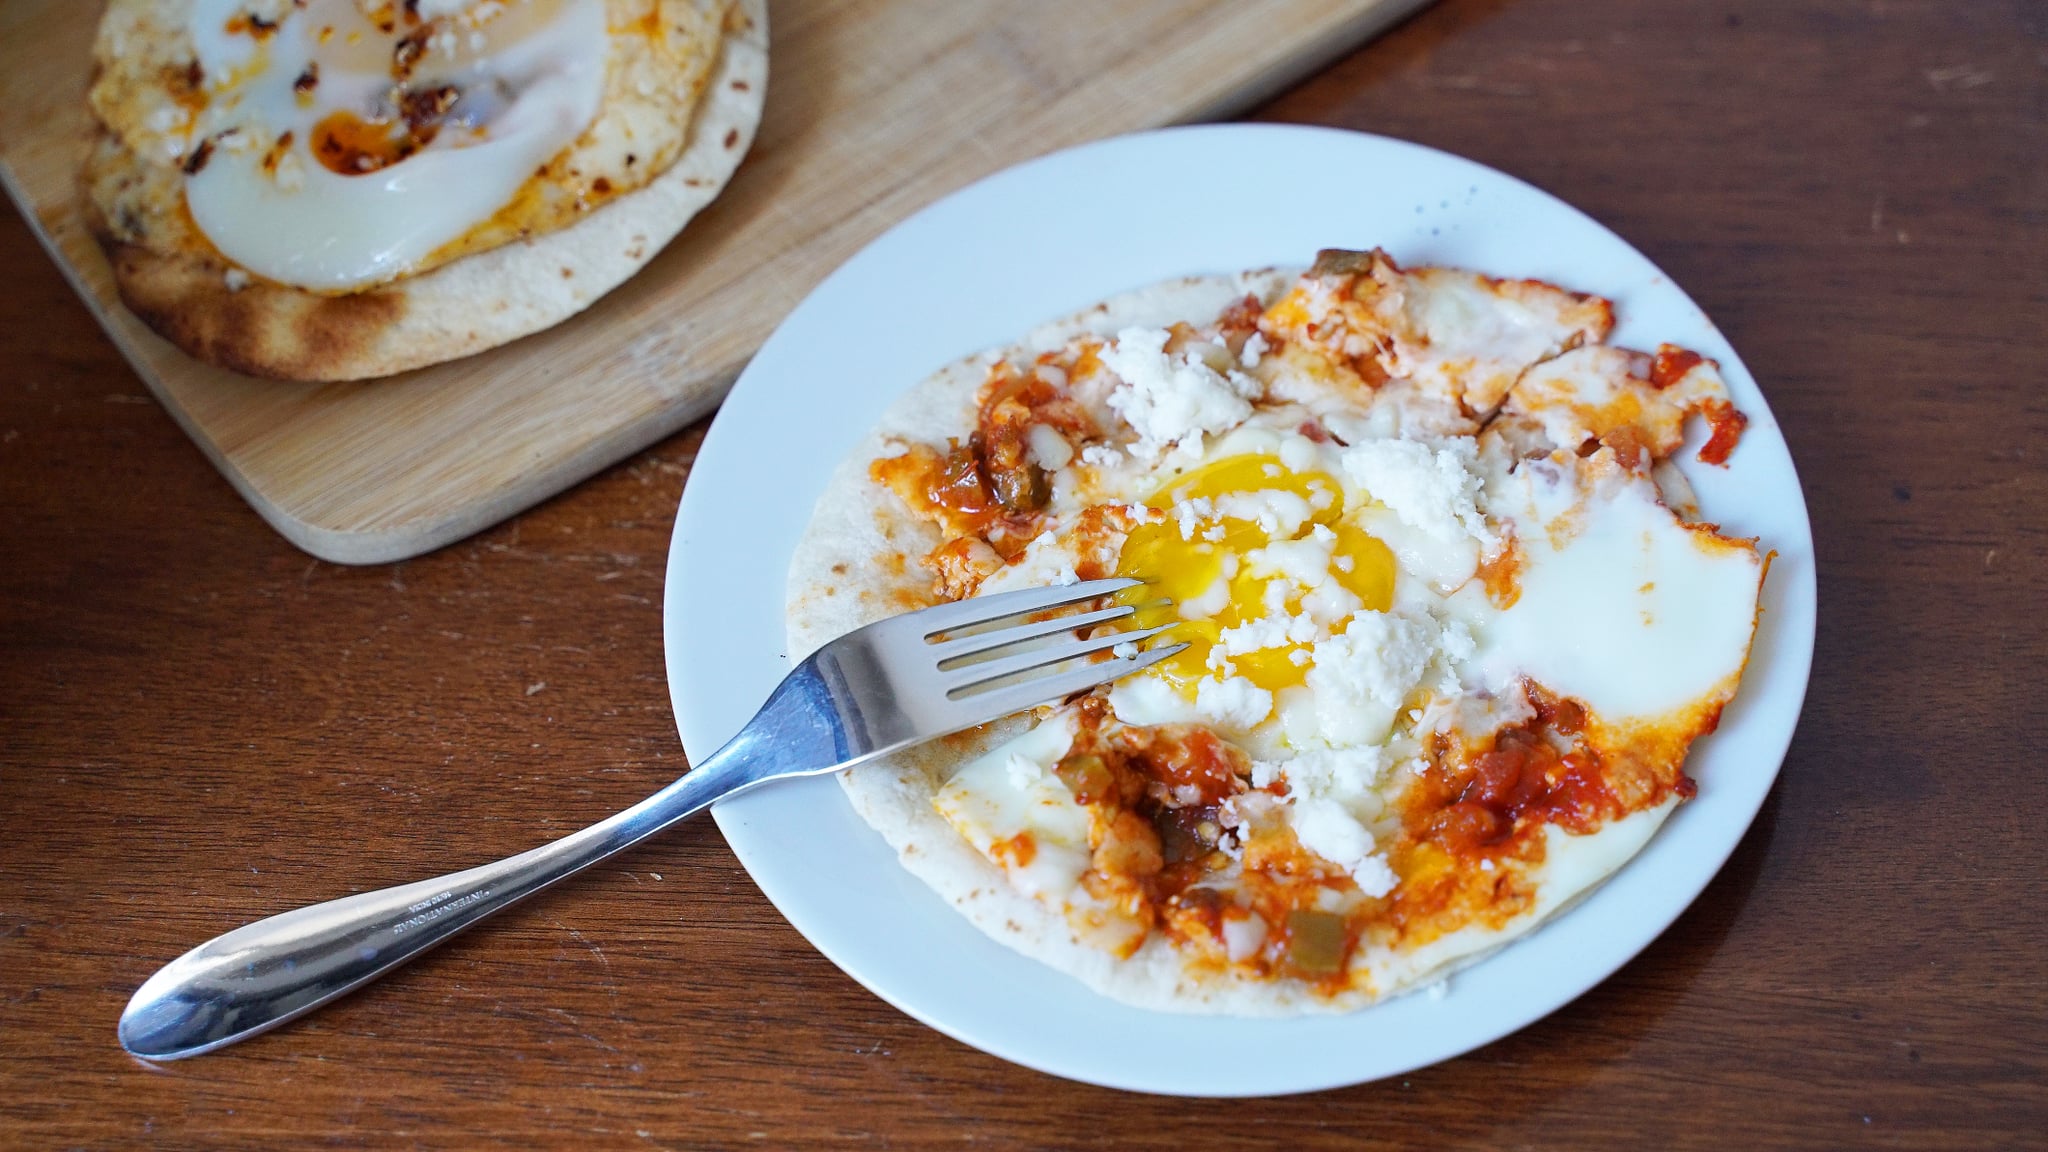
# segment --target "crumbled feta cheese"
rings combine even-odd
[[[1254,332],[1247,339],[1239,356],[1240,361],[1246,368],[1255,367],[1270,347],[1262,333]]]
[[[1372,854],[1362,859],[1350,870],[1352,878],[1364,895],[1374,898],[1387,896],[1398,886],[1399,880],[1383,854]]]
[[[1314,665],[1306,675],[1306,685],[1314,691],[1324,739],[1333,746],[1374,743],[1383,738],[1404,698],[1420,681],[1435,652],[1439,629],[1430,621],[1362,609],[1351,616],[1344,632],[1316,644],[1312,653]]]
[[[1304,616],[1265,616],[1220,631],[1212,651],[1220,651],[1230,657],[1264,649],[1283,647],[1292,644],[1309,644],[1328,636],[1314,620]]]
[[[1310,537],[1302,540],[1277,541],[1244,554],[1244,561],[1255,576],[1282,576],[1304,589],[1315,589],[1330,579],[1329,568],[1333,547],[1331,542]]]
[[[1290,824],[1303,847],[1348,872],[1364,894],[1375,898],[1387,895],[1399,882],[1383,854],[1376,853],[1372,835],[1354,812],[1353,805],[1363,805],[1368,816],[1376,817],[1382,803],[1369,788],[1384,768],[1384,756],[1376,749],[1364,754],[1336,752],[1302,756],[1281,765],[1296,802],[1288,808]],[[1336,799],[1337,795],[1352,798],[1349,805]],[[1255,779],[1260,767],[1254,762]]]
[[[1374,845],[1371,833],[1336,800],[1304,795],[1289,808],[1289,820],[1297,838],[1305,849],[1348,871],[1371,853]]]
[[[1204,720],[1221,727],[1239,730],[1249,730],[1265,720],[1272,710],[1273,697],[1270,692],[1242,679],[1221,679],[1206,677],[1198,683],[1195,704],[1196,711]]]
[[[1333,579],[1304,594],[1301,600],[1302,612],[1328,629],[1365,608],[1362,600],[1347,588]]]
[[[1124,460],[1125,454],[1117,447],[1106,444],[1096,443],[1085,445],[1081,452],[1081,462],[1096,468],[1114,468]]]
[[[1255,491],[1226,493],[1214,498],[1215,513],[1221,517],[1253,522],[1270,537],[1291,537],[1311,518],[1312,511],[1308,501],[1297,493],[1276,489],[1263,489]],[[1325,534],[1330,530],[1317,525]]]
[[[252,281],[251,276],[243,269],[236,267],[230,267],[225,272],[223,278],[226,286],[230,292],[239,292],[248,286]]]
[[[1469,537],[1484,547],[1492,547],[1497,541],[1476,505],[1482,481],[1471,469],[1476,462],[1476,443],[1469,439],[1455,439],[1436,449],[1417,441],[1380,439],[1354,445],[1341,455],[1341,464],[1347,476],[1407,524],[1431,536],[1447,540]]]
[[[1199,445],[1203,435],[1220,433],[1243,422],[1253,411],[1249,400],[1263,391],[1258,382],[1237,372],[1223,374],[1186,352],[1171,355],[1164,351],[1171,334],[1163,329],[1128,328],[1099,357],[1121,382],[1107,396],[1107,402],[1140,436],[1134,451],[1143,457],[1157,457],[1168,448],[1186,444]]]
[[[1342,800],[1369,808],[1365,815],[1375,816],[1381,803],[1373,789],[1386,772],[1389,762],[1387,750],[1379,746],[1368,745],[1348,748],[1304,749],[1290,759],[1278,763],[1277,767],[1283,772],[1291,790],[1307,795]]]
[[[1132,659],[1139,655],[1140,649],[1135,642],[1126,641],[1115,645],[1111,650],[1114,657],[1121,659]]]

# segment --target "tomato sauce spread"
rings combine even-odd
[[[945,541],[924,559],[936,576],[934,591],[944,599],[958,599],[972,594],[980,580],[1000,565],[1016,559],[1048,525],[1043,511],[1050,498],[1050,476],[1035,445],[1063,446],[1070,455],[1102,435],[1090,414],[1066,389],[1070,379],[1099,369],[1099,342],[1085,341],[1076,346],[1040,355],[1035,363],[1021,367],[1006,360],[993,365],[978,393],[975,429],[965,442],[951,439],[943,452],[924,444],[911,444],[899,455],[875,459],[869,466],[870,477],[893,491],[916,516],[938,527]],[[1124,527],[1099,517],[1090,534],[1108,558],[1092,567],[1108,571]]]
[[[1576,835],[1590,834],[1635,811],[1652,806],[1673,794],[1689,798],[1696,786],[1681,770],[1684,739],[1673,757],[1615,759],[1602,753],[1583,705],[1531,686],[1529,694],[1536,715],[1522,724],[1501,728],[1479,746],[1433,737],[1428,771],[1419,773],[1402,799],[1403,833],[1392,851],[1395,870],[1403,878],[1386,913],[1395,940],[1417,946],[1473,922],[1496,926],[1527,910],[1537,894],[1526,870],[1542,861],[1546,824]]]
[[[1739,442],[1740,437],[1748,422],[1747,417],[1725,401],[1709,400],[1702,407],[1712,430],[1711,437],[1698,453],[1698,460],[1711,465],[1726,466],[1729,457]]]

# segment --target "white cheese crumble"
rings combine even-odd
[[[251,277],[244,269],[230,267],[224,273],[223,278],[226,286],[230,292],[239,292],[248,286],[252,281]]]
[[[1312,653],[1314,663],[1304,680],[1316,697],[1316,708],[1325,741],[1335,747],[1372,743],[1383,739],[1405,697],[1418,685],[1436,650],[1439,630],[1434,623],[1402,615],[1363,610],[1351,615],[1343,633],[1315,644]]]
[[[1304,749],[1290,759],[1275,763],[1254,761],[1255,780],[1263,766],[1286,779],[1291,793],[1337,799],[1377,809],[1381,803],[1374,789],[1387,770],[1390,756],[1384,746],[1366,745],[1350,748]]]
[[[1292,644],[1311,644],[1328,636],[1315,620],[1305,616],[1264,616],[1233,627],[1221,629],[1212,650],[1227,656],[1236,656],[1263,649],[1283,647]]]
[[[1226,493],[1214,498],[1214,510],[1219,517],[1253,522],[1270,537],[1291,537],[1312,517],[1312,510],[1308,500],[1296,493],[1278,489],[1260,489],[1255,491]],[[1329,529],[1316,526],[1327,534]]]
[[[1273,694],[1245,680],[1234,678],[1220,680],[1214,677],[1206,677],[1197,684],[1195,710],[1202,719],[1218,726],[1239,730],[1249,730],[1265,720],[1273,708]]]
[[[1359,861],[1351,870],[1351,876],[1362,892],[1368,897],[1379,898],[1390,894],[1398,885],[1399,879],[1383,854],[1373,854]]]
[[[1099,469],[1116,468],[1125,458],[1125,454],[1119,449],[1111,445],[1097,443],[1085,445],[1081,452],[1081,459],[1083,463]]]
[[[1245,368],[1256,367],[1263,356],[1270,348],[1262,333],[1254,332],[1247,339],[1238,358]]]
[[[1289,821],[1303,847],[1347,871],[1367,896],[1377,898],[1389,894],[1398,882],[1384,856],[1374,853],[1374,843],[1370,832],[1340,804],[1333,800],[1311,797],[1300,800],[1289,808]]]
[[[1333,549],[1333,542],[1312,537],[1299,540],[1277,541],[1245,553],[1244,560],[1254,576],[1281,576],[1304,589],[1315,589],[1330,580],[1329,567]]]
[[[1482,481],[1472,470],[1477,454],[1475,441],[1460,438],[1433,449],[1429,445],[1410,440],[1370,440],[1345,450],[1340,459],[1346,475],[1406,524],[1441,540],[1469,537],[1484,547],[1491,547],[1498,541],[1476,505]]]
[[[1215,503],[1210,497],[1196,497],[1176,502],[1171,512],[1182,541],[1191,541],[1203,524],[1215,516]]]
[[[1100,355],[1102,362],[1122,381],[1107,396],[1107,405],[1125,420],[1139,436],[1134,452],[1143,457],[1157,457],[1169,448],[1192,442],[1198,448],[1202,435],[1221,433],[1241,423],[1252,414],[1251,399],[1263,392],[1260,383],[1236,371],[1223,373],[1185,352],[1171,355],[1164,350],[1172,335],[1165,329],[1127,328]]]

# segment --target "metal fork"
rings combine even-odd
[[[738,735],[686,775],[638,804],[581,831],[508,859],[429,880],[351,896],[270,917],[214,938],[162,968],[135,993],[120,1019],[118,1035],[125,1050],[152,1060],[178,1059],[214,1050],[290,1021],[392,970],[494,913],[719,801],[773,779],[827,773],[1112,681],[1181,651],[1183,644],[1074,663],[1160,633],[1172,625],[1084,638],[1079,632],[1128,617],[1136,608],[1122,604],[994,628],[999,623],[1081,605],[1142,583],[1120,578],[1000,594],[948,604],[876,622],[827,644],[796,667]]]

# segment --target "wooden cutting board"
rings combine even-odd
[[[73,187],[88,130],[84,103],[91,44],[102,6],[73,0],[10,0],[0,8],[0,179],[147,386],[256,510],[295,545],[333,562],[370,563],[406,558],[457,540],[530,506],[696,419],[716,404],[753,351],[813,285],[882,230],[949,191],[1014,162],[1097,137],[1222,115],[1256,100],[1358,43],[1427,0],[1032,0],[1026,4],[948,0],[772,0],[769,97],[754,149],[724,194],[641,273],[583,314],[553,329],[475,357],[378,381],[310,386],[253,379],[197,363],[156,337],[119,306],[108,267],[83,226]]]

